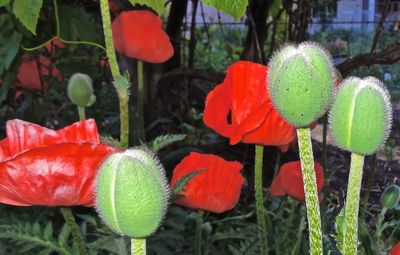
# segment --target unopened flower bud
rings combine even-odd
[[[332,134],[335,141],[342,148],[352,152],[364,155],[368,155],[374,153],[386,140],[390,132],[392,121],[392,111],[389,93],[384,84],[374,77],[369,77],[362,79],[355,77],[350,77],[343,81],[338,91],[330,113],[330,119]]]
[[[381,197],[380,201],[382,206],[388,208],[388,209],[392,209],[398,206],[400,199],[400,188],[398,185],[394,184],[386,188],[384,192]]]
[[[96,98],[93,92],[92,80],[88,75],[80,73],[74,73],[76,74],[72,75],[69,81],[68,86],[68,96],[71,101],[78,106],[83,107],[88,107],[92,105],[95,101]]]
[[[288,45],[277,52],[269,62],[268,87],[271,98],[274,105],[281,115],[291,124],[298,127],[304,127],[309,125],[318,118],[325,114],[329,108],[331,103],[333,92],[333,63],[331,55],[316,43],[306,42],[298,46]]]
[[[156,231],[165,215],[170,194],[169,187],[165,175],[165,171],[153,154],[146,150],[136,148],[127,150],[123,152],[112,154],[101,166],[96,179],[96,208],[104,223],[115,232],[121,234],[134,238],[144,238]]]

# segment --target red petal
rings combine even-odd
[[[176,201],[177,204],[191,208],[197,209],[201,209],[216,213],[221,213],[231,209],[236,205],[240,196],[241,189],[244,179],[240,173],[243,166],[238,162],[229,162],[215,155],[207,154],[192,153],[186,157],[175,167],[170,185],[173,187],[176,181],[180,179],[187,174],[194,171],[203,170],[203,171],[190,180],[182,192],[183,198]]]
[[[266,81],[267,67],[259,64],[243,61],[239,61],[229,67],[224,82],[211,91],[207,97],[204,113],[204,123],[211,128],[220,134],[230,138],[230,143],[233,144],[240,142],[279,146],[289,144],[295,137],[295,128],[288,124],[272,106],[266,87]],[[231,123],[228,123],[227,118],[231,112]]]
[[[116,149],[105,145],[84,143],[64,143],[31,150],[22,153],[15,157],[0,163],[0,202],[15,205],[33,205],[56,206],[69,206],[78,205],[93,206],[93,182],[98,168],[100,164],[109,153],[116,151]]]
[[[390,251],[390,255],[400,255],[400,242],[398,242]]]
[[[286,163],[281,166],[278,176],[274,179],[273,184],[277,178],[275,185],[279,185],[279,187],[274,187],[273,192],[282,195],[282,193],[287,194],[296,199],[303,202],[305,201],[305,197],[303,183],[301,167],[301,161],[295,161]],[[318,192],[322,191],[324,184],[324,175],[322,166],[318,162],[314,162],[315,169],[317,182],[317,188]],[[271,191],[270,189],[271,194],[274,195]]]
[[[162,21],[160,17],[149,11],[126,11],[128,12],[123,12],[112,22],[112,29],[114,44],[117,51],[129,57],[152,63],[161,63],[171,58],[174,53],[173,47],[166,33],[162,29]]]
[[[60,130],[56,131],[28,122],[16,119],[17,120],[9,120],[6,125],[7,139],[8,153],[2,153],[5,155],[11,156],[30,149],[48,146],[54,144],[77,142],[87,142],[97,144],[101,143],[99,137],[96,124],[93,119],[85,120],[75,123]],[[5,159],[4,157],[0,157],[1,161]]]

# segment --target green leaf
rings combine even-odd
[[[17,32],[14,31],[11,36],[12,37],[9,37],[5,43],[4,47],[7,47],[6,56],[5,54],[4,62],[4,66],[5,70],[8,70],[17,54],[19,50],[21,41],[22,39],[22,35]]]
[[[163,14],[165,7],[165,1],[163,0],[129,0],[129,2],[133,5],[137,4],[142,5],[149,7],[154,10],[157,14],[161,16]]]
[[[344,237],[345,216],[345,212],[344,208],[342,208],[336,218],[335,226],[336,234],[334,237],[335,238],[337,243],[337,247],[339,251],[343,251]]]
[[[0,0],[0,7],[2,7],[6,5],[11,1],[9,0]]]
[[[227,14],[232,16],[236,20],[238,20],[245,14],[246,8],[248,4],[248,0],[203,0],[203,2],[207,5],[213,6],[214,7],[218,10],[225,12]]]
[[[160,150],[165,147],[171,144],[182,140],[186,138],[186,135],[182,134],[168,134],[166,135],[162,135],[157,137],[152,141],[149,143],[148,144],[149,149],[155,152]]]
[[[27,29],[35,35],[36,35],[36,28],[39,17],[40,11],[42,7],[43,3],[43,0],[29,0],[29,2],[26,1],[28,0],[15,0],[14,2],[13,9],[13,13]]]
[[[173,193],[175,196],[179,196],[182,191],[184,191],[184,190],[186,186],[189,182],[191,180],[196,176],[202,172],[206,170],[207,169],[198,169],[200,170],[196,170],[185,175],[183,177],[176,181],[176,182],[173,188]]]

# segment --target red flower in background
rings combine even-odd
[[[100,144],[98,132],[94,120],[81,121],[57,131],[52,130],[21,120],[9,120],[6,125],[7,138],[0,141],[0,203],[22,206],[38,205],[49,206],[71,206],[76,205],[93,206],[94,202],[93,191],[93,183],[98,167],[105,157],[117,149]]]
[[[267,89],[266,83],[267,67],[259,64],[244,61],[240,61],[235,63],[228,68],[225,80],[209,93],[206,99],[206,106],[204,112],[204,124],[223,136],[230,138],[230,144],[234,145],[240,142],[266,145],[281,146],[284,151],[288,149],[288,144],[297,137],[295,128],[287,123],[273,107]]]
[[[134,58],[143,61],[153,63],[161,63],[171,58],[174,53],[173,47],[167,34],[162,29],[162,22],[161,18],[150,11],[126,11],[128,12],[123,12],[118,16],[115,19],[112,23],[112,29],[114,45],[117,51],[131,58]]]
[[[42,55],[39,55],[38,59],[26,59],[28,58],[23,59],[19,67],[17,75],[16,86],[26,89],[31,90],[38,90],[45,89],[48,87],[47,83],[43,80],[46,76],[50,76],[62,82],[62,77],[60,72],[51,62],[48,58]]]
[[[288,195],[300,201],[305,202],[305,197],[303,183],[301,167],[301,161],[293,161],[282,165],[277,176],[274,179],[271,185],[270,190],[271,195],[276,196],[281,196]],[[315,172],[316,172],[317,188],[318,192],[322,191],[324,184],[324,174],[322,166],[318,162],[314,162]]]
[[[400,255],[400,242],[398,242],[390,251],[390,255]]]
[[[237,203],[239,199],[242,185],[244,180],[239,171],[244,167],[238,161],[230,162],[211,154],[202,154],[193,152],[186,157],[175,167],[170,185],[173,189],[176,182],[185,176],[196,171],[200,171],[186,185],[181,193],[183,197],[175,201],[176,204],[195,209],[201,209],[216,213],[221,213],[232,209]]]
[[[47,50],[52,57],[57,57],[58,55],[57,51],[60,49],[65,48],[65,46],[59,38],[57,38],[53,40],[45,45],[46,50]]]

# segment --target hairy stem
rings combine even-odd
[[[263,146],[259,145],[255,145],[255,171],[254,176],[255,180],[255,193],[256,207],[256,211],[258,230],[258,234],[260,249],[260,254],[268,254],[268,248],[266,228],[263,203],[262,182],[262,176],[263,154]]]
[[[137,63],[137,68],[138,88],[138,112],[139,122],[138,127],[139,133],[138,131],[139,139],[143,142],[145,142],[144,121],[144,99],[145,93],[144,89],[143,68],[143,62],[138,60]]]
[[[86,119],[85,112],[85,107],[79,106],[77,106],[78,110],[79,118],[80,120],[84,120]]]
[[[310,251],[311,255],[323,255],[321,224],[319,202],[318,197],[316,180],[316,176],[314,168],[314,163],[312,147],[310,130],[307,126],[303,128],[297,128],[298,143],[299,147],[301,164],[303,181],[304,183],[304,189],[306,201],[308,223],[309,229]]]
[[[107,56],[110,64],[111,71],[114,81],[117,81],[120,76],[120,71],[118,65],[115,51],[113,43],[111,23],[108,0],[101,0],[100,2],[102,19],[103,25],[103,29],[105,40]],[[118,98],[119,96],[120,112],[120,125],[121,129],[120,134],[120,142],[122,148],[127,148],[129,143],[129,94],[128,90],[129,86],[126,86],[126,88],[117,88]]]
[[[131,242],[131,255],[146,255],[146,239],[133,239],[132,237]]]
[[[87,255],[88,253],[85,240],[81,232],[80,231],[79,227],[76,222],[75,218],[72,213],[72,210],[68,207],[63,207],[59,209],[61,210],[60,211],[69,227],[70,227],[74,244],[75,244],[78,249],[79,255]]]
[[[360,193],[362,181],[362,176],[364,161],[364,156],[356,153],[352,153],[351,158],[350,174],[349,175],[348,186],[345,209],[345,219],[344,236],[343,255],[353,255],[357,254],[358,240],[358,219],[359,207]]]
[[[202,228],[204,211],[203,210],[199,210],[197,215],[196,222],[196,226],[195,245],[195,255],[201,255],[202,253]]]

